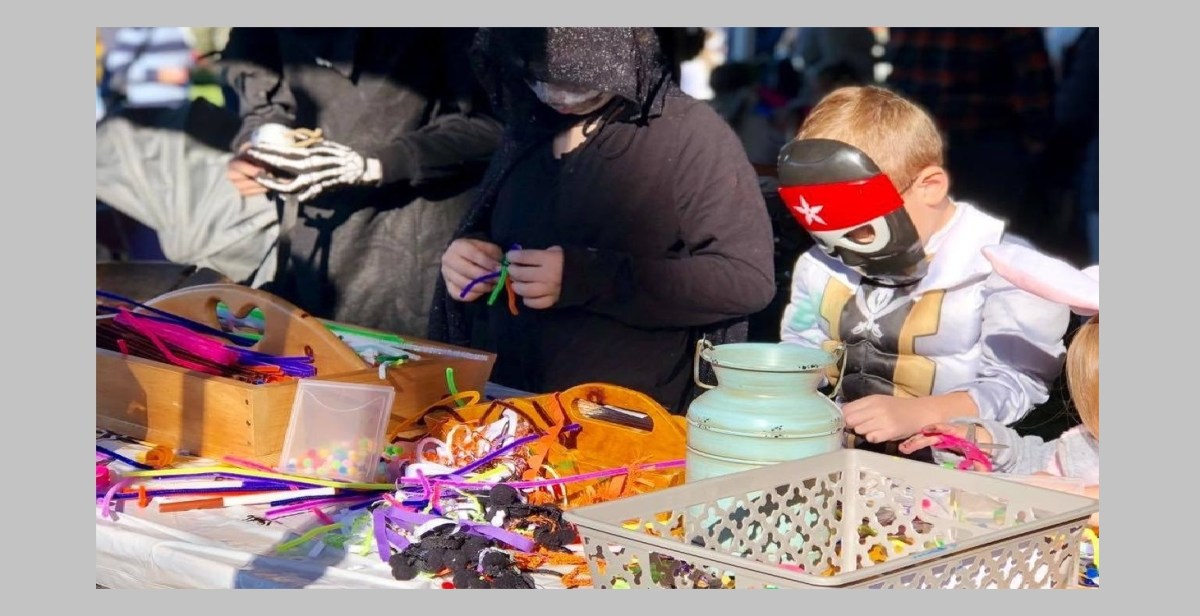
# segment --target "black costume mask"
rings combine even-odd
[[[810,233],[821,248],[878,285],[897,287],[914,284],[926,275],[928,261],[913,221],[903,206],[903,199],[889,179],[864,152],[846,143],[825,139],[795,139],[782,149],[778,163],[781,198],[797,221]]]

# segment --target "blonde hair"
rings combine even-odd
[[[1066,364],[1066,378],[1071,397],[1083,423],[1098,440],[1099,436],[1099,317],[1097,313],[1078,329],[1067,351]]]
[[[874,86],[852,86],[837,89],[826,96],[812,109],[800,129],[797,138],[820,138],[838,140],[854,146],[866,153],[879,167],[901,193],[907,190],[921,170],[929,166],[943,166],[944,162],[942,138],[931,117],[921,107],[889,90]]]

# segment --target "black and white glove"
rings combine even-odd
[[[270,169],[275,173],[258,177],[257,181],[268,189],[287,194],[295,194],[299,202],[309,201],[327,189],[346,186],[377,186],[383,176],[380,160],[365,157],[347,146],[324,139],[319,130],[289,129],[276,125],[267,125],[255,134],[243,156]]]

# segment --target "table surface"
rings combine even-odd
[[[96,585],[114,589],[190,588],[207,589],[256,588],[359,588],[441,588],[441,579],[398,581],[392,577],[390,567],[375,554],[359,555],[326,545],[315,557],[309,552],[319,540],[309,542],[294,551],[280,553],[276,547],[321,524],[310,514],[285,517],[265,525],[246,517],[264,513],[266,505],[160,513],[154,503],[142,509],[133,498],[115,504],[115,520],[96,514]],[[96,443],[133,459],[145,447],[120,441],[99,434]],[[558,577],[548,574],[534,575],[537,588],[563,588]],[[114,462],[114,468],[126,468],[119,462]],[[193,464],[203,464],[207,461],[197,460]]]

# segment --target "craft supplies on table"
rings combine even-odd
[[[560,519],[564,507],[619,498],[681,483],[684,433],[681,422],[642,394],[608,385],[590,384],[551,394],[458,407],[452,398],[433,406],[414,423],[420,433],[418,441],[398,440],[411,456],[390,482],[368,483],[319,480],[262,469],[247,461],[226,457],[228,465],[201,467],[186,458],[179,469],[149,470],[137,460],[97,446],[98,458],[105,456],[121,469],[111,485],[98,485],[97,499],[102,518],[119,523],[124,514],[151,511],[166,514],[207,516],[256,505],[254,517],[267,523],[300,517],[314,521],[274,547],[270,558],[302,553],[316,558],[331,550],[373,556],[391,567],[392,575],[401,583],[429,583],[419,578],[441,578],[434,587],[499,588],[591,586],[585,559],[573,545],[578,534]],[[354,388],[309,380],[300,382],[296,418],[303,423],[304,407],[325,407],[307,402],[306,390]],[[434,444],[445,459],[411,455],[426,449]],[[596,409],[617,409],[623,421],[614,422]],[[554,571],[562,578],[547,582],[546,571]],[[342,401],[343,406],[355,407],[362,400]]]
[[[444,589],[445,579],[423,575],[402,581],[395,578],[390,565],[366,548],[375,546],[371,524],[358,524],[365,507],[355,507],[355,501],[311,500],[287,512],[288,505],[219,503],[195,508],[195,495],[154,496],[143,508],[136,497],[112,500],[110,513],[101,512],[96,518],[96,584],[111,589],[216,588],[357,589]],[[214,467],[218,461],[180,456],[171,472],[179,473],[149,480],[150,485],[199,489],[215,482],[182,474]],[[153,446],[98,431],[97,446],[137,463]],[[562,576],[578,565],[548,562],[529,568],[541,570],[532,574],[536,588],[557,589],[564,588]],[[97,453],[98,464],[103,458],[115,476],[141,471],[117,459]],[[345,533],[322,532],[324,523],[314,519],[314,508],[335,522],[344,523]],[[369,503],[391,486],[387,485],[365,493]],[[222,479],[226,483],[247,485],[240,480]],[[228,471],[246,470],[225,466]]]
[[[330,381],[304,380],[298,384],[289,424],[278,467],[283,472],[299,475],[356,482],[370,482],[376,478],[395,391],[389,386],[349,384]]]
[[[509,472],[513,481],[546,482],[539,497],[563,502],[567,508],[655,490],[682,483],[686,438],[684,418],[670,415],[660,404],[638,392],[609,384],[589,383],[551,394],[474,403],[459,407],[451,398],[393,430],[390,444],[405,450],[402,457],[436,464],[429,473],[491,458],[486,455],[477,455],[470,445],[495,442],[499,436],[487,433],[488,426],[499,422],[508,413],[529,434],[522,433],[521,445],[533,452],[522,460],[512,462],[519,467]],[[608,413],[597,412],[607,406]]]
[[[258,385],[97,347],[96,427],[210,458],[232,455],[269,465],[277,464],[299,380],[293,379]],[[323,321],[268,293],[237,285],[217,284],[184,288],[147,301],[145,306],[220,330],[217,308],[222,304],[241,319],[256,309],[262,316],[262,335],[248,350],[280,357],[309,357],[318,379],[353,384],[389,385],[395,390],[390,419],[399,424],[447,395],[446,368],[451,368],[458,388],[482,392],[495,360],[495,355],[414,338],[404,338],[401,342],[423,348],[418,359],[381,367],[368,363],[330,329],[336,326],[367,333],[373,330]],[[151,314],[150,309],[133,309],[133,315]]]
[[[650,588],[1064,588],[1077,586],[1082,535],[1089,516],[1098,510],[1097,500],[863,450],[844,450],[718,477],[565,512],[580,533],[596,588]]]

